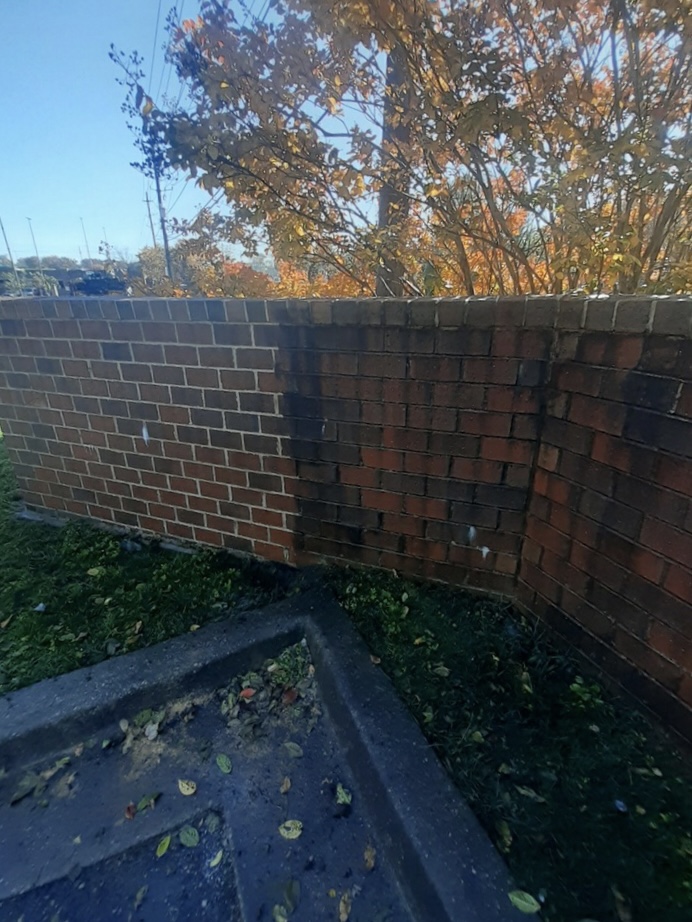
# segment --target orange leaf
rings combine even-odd
[[[297,698],[298,694],[296,688],[289,688],[284,691],[282,698],[282,703],[285,705],[289,705],[295,702]]]
[[[244,700],[248,700],[252,698],[255,694],[256,690],[250,687],[246,687],[239,694],[239,698]]]

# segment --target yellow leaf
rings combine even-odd
[[[303,825],[301,821],[291,819],[285,821],[279,828],[279,832],[282,837],[289,840],[296,839],[302,834]]]
[[[181,793],[185,796],[189,796],[194,795],[197,789],[197,786],[195,782],[191,780],[179,779],[178,782],[178,787]]]
[[[352,903],[351,894],[347,891],[341,895],[339,906],[339,922],[348,922],[351,910]]]
[[[304,237],[305,236],[305,232],[302,226],[298,224],[295,228],[295,234],[300,238]]]
[[[287,776],[283,778],[280,787],[280,794],[287,794],[291,787],[291,779]]]
[[[214,868],[219,865],[223,857],[223,849],[220,849],[212,859],[210,860],[209,865],[210,868]]]
[[[154,104],[152,99],[148,96],[145,97],[145,102],[142,108],[141,113],[143,117],[147,117],[154,109]]]

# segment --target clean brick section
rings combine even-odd
[[[692,301],[683,300],[544,298],[341,302],[0,300],[0,416],[24,496],[30,506],[294,563],[345,560],[512,594],[521,606],[533,610],[690,738],[692,731]]]

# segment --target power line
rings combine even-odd
[[[157,12],[153,48],[152,46],[151,67],[148,88],[148,94],[151,95],[151,89],[154,69],[160,19],[162,0],[158,0]]]

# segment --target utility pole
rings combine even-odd
[[[163,204],[160,183],[160,172],[158,168],[158,164],[154,163],[154,174],[160,221],[165,257],[167,273],[169,279],[173,280],[173,275],[168,236],[165,221],[165,212]]]
[[[29,216],[26,219],[29,225],[31,235],[37,260],[39,270],[39,274],[44,289],[47,290],[47,281],[45,277],[33,229],[32,220]]]
[[[81,226],[82,226],[83,233],[86,249],[88,259],[91,261],[91,257],[89,245],[88,240],[85,229],[83,218],[80,217]]]
[[[110,260],[110,247],[107,238],[105,227],[102,226],[104,247],[105,249],[106,260],[109,264]]]
[[[156,249],[157,247],[157,243],[153,221],[152,216],[151,207],[151,203],[147,192],[145,200],[147,207],[149,222],[152,236],[153,248]]]
[[[0,217],[0,226],[7,250],[14,276],[17,290],[18,294],[21,289],[18,273],[13,257],[2,220]]]

